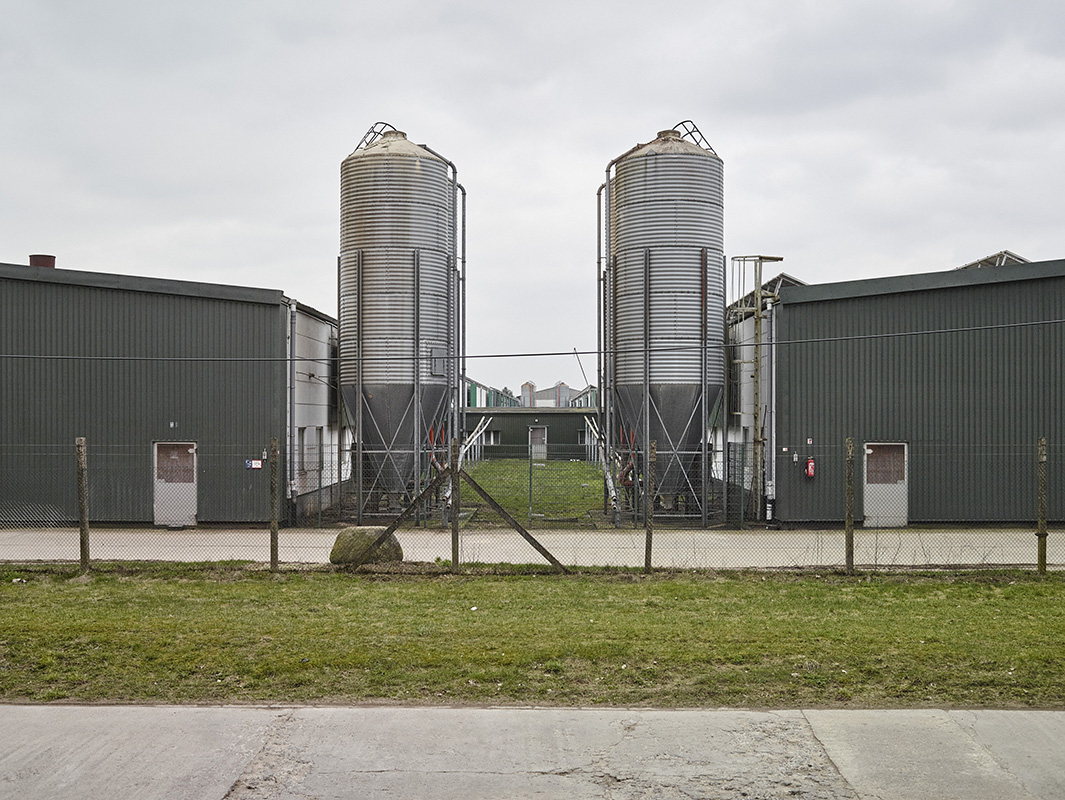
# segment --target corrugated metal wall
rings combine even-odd
[[[3,321],[1,346],[3,379],[0,383],[0,448],[10,461],[1,466],[0,503],[51,503],[66,515],[75,508],[73,444],[78,435],[89,440],[90,514],[93,520],[144,522],[153,520],[153,441],[186,441],[198,444],[199,521],[253,521],[269,519],[269,470],[246,470],[246,459],[260,458],[273,436],[285,443],[287,308],[279,291],[230,289],[213,298],[203,285],[50,270],[39,279],[28,279],[37,269],[0,265],[0,317]],[[8,356],[48,356],[52,358],[12,358]]]
[[[868,442],[900,442],[909,445],[909,518],[911,522],[1026,521],[1036,518],[1035,470],[1037,437],[1046,436],[1051,447],[1050,516],[1065,519],[1065,418],[1063,411],[1065,324],[1016,325],[1065,319],[1065,261],[984,270],[984,274],[953,274],[864,282],[869,290],[854,291],[858,283],[784,289],[777,310],[777,518],[792,521],[839,521],[844,517],[844,442],[849,435],[855,442],[856,515],[862,517],[862,446]],[[815,478],[803,475],[806,456],[815,457]]]

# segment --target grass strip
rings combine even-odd
[[[7,702],[326,703],[368,702],[715,707],[1065,707],[1065,614],[1065,576],[1016,572],[949,574],[726,573],[537,575],[388,575],[314,571],[273,574],[251,568],[172,566],[127,571],[113,566],[83,576],[57,568],[0,566],[0,698]]]

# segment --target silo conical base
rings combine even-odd
[[[704,427],[703,415],[714,408],[722,391],[720,386],[707,387],[705,399],[705,412],[702,400],[702,386],[689,384],[656,384],[649,387],[649,428],[645,428],[645,387],[636,385],[620,386],[615,390],[616,406],[624,440],[620,451],[625,454],[634,446],[639,467],[643,468],[644,449],[648,440],[656,443],[656,507],[681,516],[702,516],[704,497],[714,487],[703,483],[712,479],[710,464],[703,464],[703,437],[709,434]]]
[[[361,430],[357,430],[358,445],[354,455],[356,480],[362,511],[371,514],[399,510],[421,491],[423,480],[427,475],[432,476],[434,458],[441,467],[446,446],[441,444],[439,432],[446,419],[447,387],[434,385],[420,387],[420,412],[415,409],[415,386],[399,384],[367,385],[363,386],[362,399]],[[359,394],[357,386],[341,386],[343,398],[352,419],[358,421]],[[360,452],[362,457],[361,472],[358,462]],[[432,431],[435,444],[429,438]]]

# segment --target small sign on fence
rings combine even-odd
[[[259,459],[247,459],[246,462],[246,469],[263,469],[263,461]]]

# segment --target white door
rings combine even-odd
[[[547,457],[547,428],[544,426],[529,426],[529,436],[530,458],[534,460],[546,461]]]
[[[866,443],[864,450],[864,526],[868,528],[901,527],[908,525],[908,460],[907,445],[903,443]]]
[[[197,483],[196,444],[191,442],[156,442],[154,449],[154,525],[173,527],[195,526],[197,511]]]

